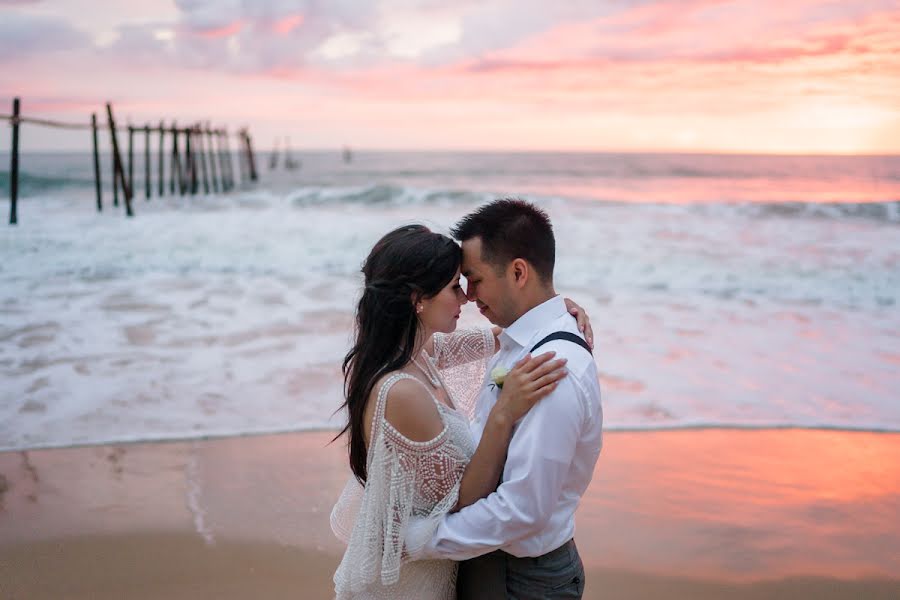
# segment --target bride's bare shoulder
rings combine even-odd
[[[435,403],[420,380],[409,377],[402,377],[395,380],[387,391],[385,402],[385,418],[391,426],[409,440],[422,442],[432,440],[443,431],[443,423]],[[373,388],[373,395],[369,398],[372,403],[385,385],[396,372],[384,376],[378,380]]]

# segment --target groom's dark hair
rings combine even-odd
[[[482,260],[492,265],[501,274],[512,260],[520,257],[530,263],[544,284],[552,284],[555,259],[555,240],[550,219],[544,211],[530,203],[519,199],[508,198],[493,201],[480,207],[460,220],[450,232],[460,243],[477,237],[481,239]]]

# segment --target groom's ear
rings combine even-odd
[[[524,287],[530,277],[530,266],[524,259],[516,258],[510,263],[510,270],[512,277],[515,286],[521,289]]]

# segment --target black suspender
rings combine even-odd
[[[585,340],[573,333],[564,331],[557,331],[545,337],[532,347],[531,351],[532,353],[541,346],[551,341],[558,340],[566,340],[581,346],[591,354],[592,354],[592,350]]]

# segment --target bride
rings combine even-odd
[[[490,358],[497,351],[499,328],[455,332],[461,306],[468,301],[460,285],[461,249],[453,240],[417,224],[394,229],[375,244],[364,264],[365,287],[357,308],[354,345],[344,359],[345,403],[349,420],[340,435],[347,434],[351,475],[333,511],[330,522],[336,535],[348,545],[334,578],[337,599],[454,599],[457,563],[447,560],[406,561],[404,550],[404,530],[412,517],[432,522],[436,528],[443,514],[458,510],[493,492],[500,478],[514,423],[553,389],[566,374],[563,360],[552,360],[552,352],[520,360],[499,385],[499,400],[491,412],[479,445],[475,448],[469,429],[469,419]],[[576,304],[566,301],[582,325],[586,319]]]

